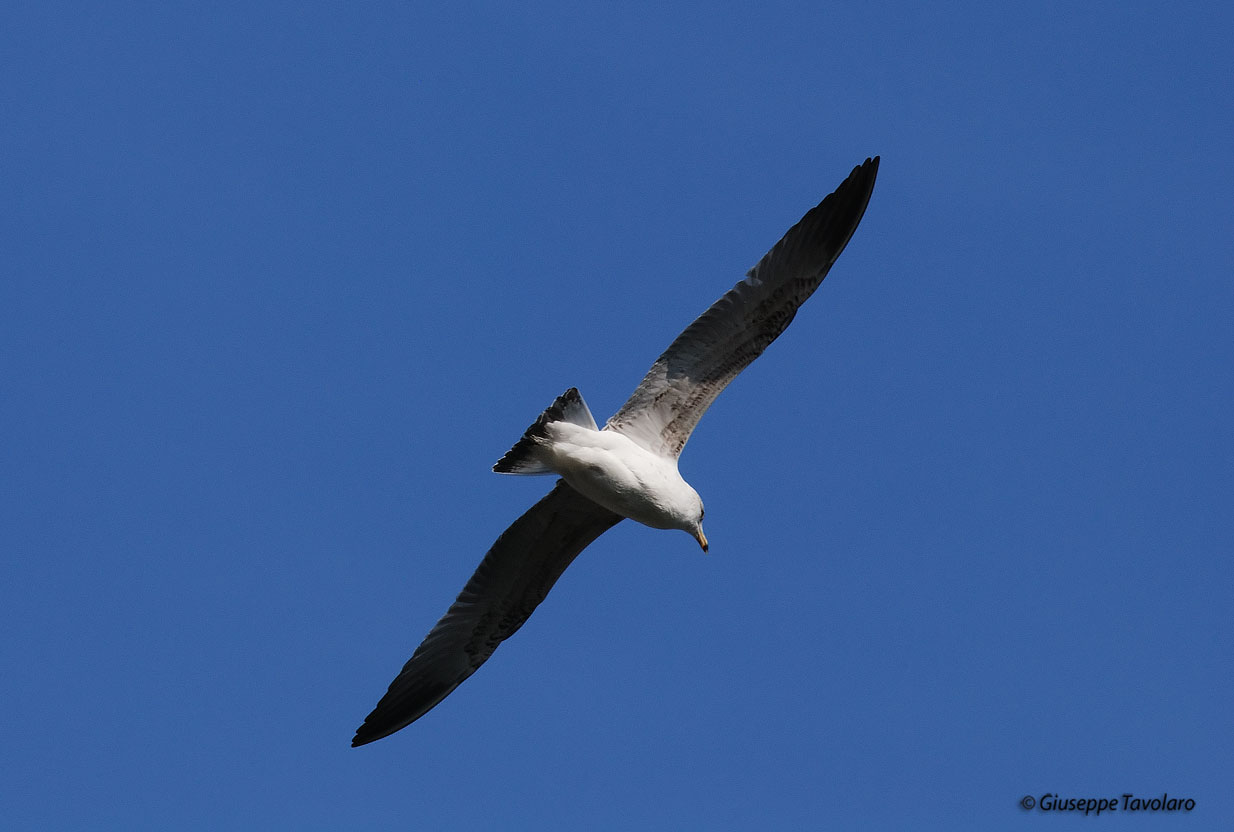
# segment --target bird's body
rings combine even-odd
[[[681,333],[656,361],[625,404],[600,429],[576,389],[571,388],[544,411],[493,469],[504,474],[557,474],[562,478],[553,490],[519,518],[496,541],[453,605],[425,638],[355,735],[352,745],[362,745],[400,730],[434,707],[489,658],[498,645],[520,628],[576,556],[598,536],[626,517],[656,529],[681,529],[692,535],[706,552],[708,545],[702,531],[703,505],[698,493],[679,476],[677,459],[699,419],[725,386],[781,334],[826,275],[861,220],[872,191],[878,166],[877,156],[856,167],[839,188],[808,213],[737,284]]]
[[[597,430],[564,422],[553,422],[545,429],[551,439],[543,445],[542,456],[550,468],[580,493],[612,512],[656,529],[680,529],[693,534],[701,515],[702,505],[699,495],[680,475],[676,458],[665,457],[647,450],[625,435],[609,428]]]

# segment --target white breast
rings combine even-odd
[[[619,514],[654,528],[689,530],[693,525],[699,499],[697,494],[680,476],[675,459],[662,457],[647,450],[625,436],[612,430],[593,430],[565,422],[555,422],[546,426],[550,442],[542,446],[544,460],[573,487],[593,501]]]

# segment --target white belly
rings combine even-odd
[[[675,459],[666,459],[646,450],[622,434],[609,430],[596,431],[566,422],[555,422],[546,426],[551,442],[542,447],[542,459],[579,492],[608,509],[638,522],[659,529],[682,528],[698,497],[694,490],[680,477]]]

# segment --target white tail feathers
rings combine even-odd
[[[494,472],[508,474],[531,475],[549,474],[554,472],[541,461],[537,451],[542,441],[547,437],[545,426],[551,422],[564,421],[598,431],[598,426],[577,388],[570,388],[553,402],[525,432],[523,436],[493,467]]]

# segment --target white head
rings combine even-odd
[[[692,535],[699,543],[705,554],[707,552],[709,547],[707,539],[702,529],[700,516],[698,523],[693,530],[689,531]]]
[[[702,528],[702,524],[704,513],[704,508],[701,498],[691,489],[694,504],[692,510],[688,512],[685,524],[681,527],[698,542],[705,554],[708,550],[708,542]]]

